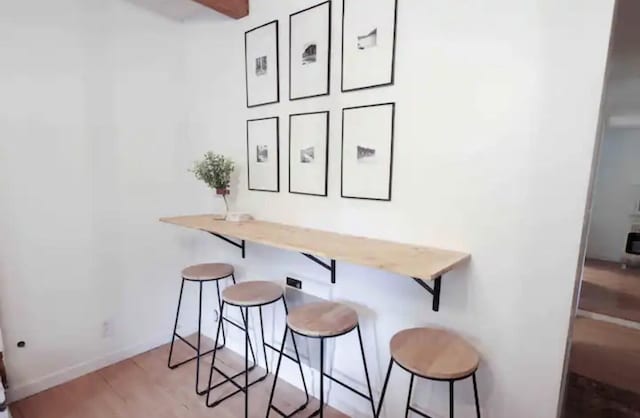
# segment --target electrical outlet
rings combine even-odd
[[[102,338],[109,338],[113,336],[113,331],[112,322],[109,320],[102,322]]]
[[[289,277],[287,277],[286,280],[287,285],[293,287],[297,289],[302,289],[302,282],[301,280]]]

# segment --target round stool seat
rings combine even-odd
[[[358,324],[358,317],[356,311],[345,305],[332,302],[319,302],[308,304],[295,308],[288,314],[287,321],[289,327],[295,332],[302,335],[313,337],[330,337],[344,334],[354,329]]]
[[[190,266],[182,270],[182,277],[187,280],[196,281],[203,281],[223,279],[233,274],[234,270],[233,266],[229,264],[219,263],[209,263],[205,264],[199,264]]]
[[[265,305],[276,301],[284,295],[284,291],[282,287],[274,282],[264,281],[249,281],[247,282],[242,282],[226,288],[222,293],[222,297],[225,302],[234,305],[247,307]]]
[[[415,328],[402,331],[394,335],[390,343],[390,349],[393,359],[402,367],[413,373],[426,378],[448,380],[454,380],[464,378],[475,372],[479,364],[479,356],[476,350],[462,338],[445,330],[426,328]]]

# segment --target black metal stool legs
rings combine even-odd
[[[246,319],[245,326],[245,354],[244,352],[245,360],[244,388],[243,390],[244,394],[245,414],[245,418],[248,418],[248,408],[249,408],[248,404],[249,394],[248,389],[249,385],[248,378],[249,380],[248,359],[249,335],[249,321],[248,308],[245,308],[245,315]]]
[[[287,418],[293,416],[306,408],[310,400],[306,383],[295,338],[295,334],[291,332],[293,345],[296,358],[294,359],[284,353],[287,336],[290,330],[287,324],[285,325],[285,329],[280,348],[280,350],[274,350],[279,351],[279,355],[276,368],[274,380],[270,395],[266,416],[268,418],[269,414],[272,409],[282,416]],[[306,399],[304,403],[289,414],[286,414],[279,409],[273,404],[273,399],[283,355],[298,364]],[[288,309],[285,298],[283,298],[285,313],[288,314]]]
[[[323,418],[324,406],[324,356],[325,358],[324,349],[324,338],[321,338],[320,341],[320,401],[319,414],[320,418]],[[311,416],[312,417],[316,415],[314,412]]]
[[[372,412],[372,416],[375,416],[376,412],[375,407],[368,370],[362,339],[361,332],[359,324],[357,327],[357,331],[363,362],[368,391],[369,393],[369,398],[371,406]]]
[[[418,376],[429,380],[440,381],[446,381],[449,385],[449,414],[450,418],[454,418],[454,383],[457,381],[472,377],[477,418],[481,418],[476,376],[476,371],[471,376],[467,376],[460,379],[443,380],[441,379],[429,379],[428,377]],[[411,406],[411,402],[415,376],[416,374],[411,373],[409,389],[405,413],[405,418],[409,416],[410,411],[426,418],[431,418],[430,416],[422,412]],[[394,362],[392,358],[390,361],[385,379],[377,412],[375,414],[376,418],[380,415],[384,399]]]
[[[479,402],[479,398],[478,394],[476,376],[476,372],[474,372],[472,376],[474,393],[475,403],[476,408],[477,418],[481,418],[480,407]]]
[[[177,311],[175,319],[174,328],[172,334],[172,338],[170,347],[170,351],[168,361],[168,367],[171,369],[178,366],[171,366],[171,361],[173,350],[177,328],[179,318],[179,314],[183,292],[184,286],[184,278],[181,283],[180,293],[179,294]]]
[[[411,403],[413,388],[415,375],[411,373],[409,389],[407,399],[405,414],[405,418],[408,418],[411,405]]]
[[[218,289],[218,295],[220,306],[220,318],[230,324],[242,330],[243,328],[239,327],[235,322],[229,320],[222,315],[222,297],[221,299],[219,288]],[[249,348],[251,353],[253,365],[248,369],[252,371],[256,364],[256,359],[254,349],[250,340],[249,343]],[[247,324],[245,314],[241,308],[240,309],[241,315],[245,329]],[[234,274],[232,273],[231,277],[234,285],[237,283]],[[224,346],[225,336],[224,331],[225,333],[224,327],[222,328],[223,342],[222,346]]]
[[[367,395],[347,385],[324,371],[325,351],[325,339],[330,338],[334,338],[340,336],[322,337],[311,337],[320,339],[320,392],[319,397],[320,405],[318,409],[308,416],[308,418],[319,416],[323,418],[324,414],[325,395],[324,392],[324,377],[328,378],[334,382],[360,396],[370,401],[372,411],[374,417],[376,415],[375,408],[365,355],[362,340],[360,328],[358,324],[357,330],[367,385],[369,395]],[[299,358],[295,344],[295,332],[286,326],[281,347],[281,354],[278,360],[275,374],[275,378],[270,397],[267,413],[268,418],[271,408],[283,417],[290,417],[305,408],[309,401],[309,398],[307,394],[307,402],[291,414],[287,415],[273,405],[273,400],[286,340],[288,331],[290,331],[293,339],[296,356]],[[307,389],[302,371],[302,367],[300,364],[300,371],[303,378],[303,383],[306,393]]]
[[[249,366],[248,359],[249,350],[251,346],[249,335],[249,327],[248,308],[240,308],[244,321],[245,343],[245,369],[231,376],[227,375],[222,370],[215,366],[215,362],[217,351],[214,351],[213,356],[206,393],[206,407],[215,407],[227,399],[241,392],[248,394],[248,388],[253,385],[264,380],[268,375],[268,365],[266,365],[267,370],[264,375],[252,382],[248,383],[248,374],[256,365],[255,360],[252,366]],[[230,393],[215,401],[210,403],[211,392],[218,387],[226,383],[236,386],[237,390]],[[213,374],[214,370],[225,378],[212,386]],[[245,376],[245,385],[241,387],[234,379],[244,374]],[[216,336],[216,345],[220,336],[222,325],[219,321]],[[226,304],[223,300],[221,311],[222,312]],[[234,322],[229,322],[237,326]],[[260,326],[263,327],[262,321]]]
[[[449,381],[449,404],[450,418],[454,418],[454,381]]]
[[[177,329],[184,286],[186,280],[183,278],[182,280],[176,315],[172,337],[168,362],[168,366],[170,369],[174,369],[191,361],[196,360],[196,376],[195,391],[199,396],[205,393],[199,391],[199,379],[200,361],[201,357],[205,356],[224,346],[224,341],[222,346],[214,348],[203,353],[201,351],[201,332],[202,310],[202,304],[203,282],[199,282],[199,298],[198,321],[197,345],[195,346],[188,341],[182,336],[177,333]],[[197,354],[193,357],[189,358],[176,364],[171,365],[172,355],[176,337],[193,349]]]
[[[393,359],[390,359],[385,379],[382,390],[378,408],[376,413],[375,414],[375,418],[379,417],[382,407],[388,384],[393,366]],[[410,394],[409,397],[408,403],[410,403]]]

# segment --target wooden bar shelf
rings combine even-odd
[[[160,218],[162,222],[210,233],[241,249],[243,258],[245,254],[245,240],[278,248],[299,252],[331,272],[332,283],[335,283],[337,260],[379,269],[411,277],[433,295],[433,310],[438,311],[442,275],[462,265],[470,259],[470,255],[466,253],[429,247],[412,245],[349,235],[257,220],[234,222],[214,219],[212,214]],[[329,264],[317,258],[322,257],[329,259]],[[234,242],[230,238],[241,240],[241,244]],[[428,280],[433,282],[433,287],[427,285]]]

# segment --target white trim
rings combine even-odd
[[[74,365],[15,387],[10,387],[7,391],[6,395],[9,403],[15,402],[19,400],[80,377],[92,372],[135,356],[170,342],[170,336],[163,332],[163,335],[152,338],[146,341],[105,355],[101,357]]]
[[[640,330],[640,323],[638,322],[613,317],[606,315],[588,311],[578,309],[577,314],[578,316],[592,319],[610,323],[622,326],[633,329]]]

